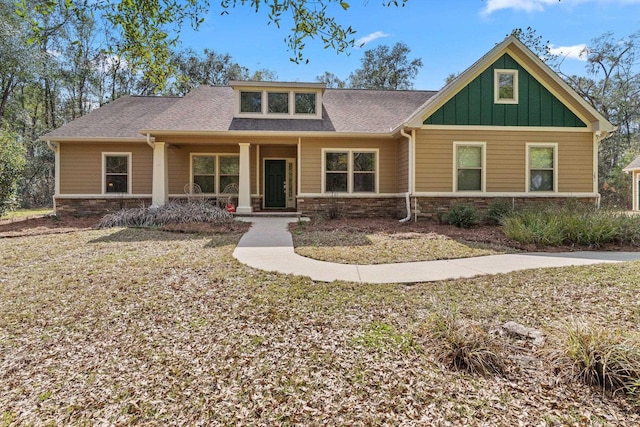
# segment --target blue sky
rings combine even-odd
[[[285,81],[314,82],[317,76],[329,71],[344,79],[359,66],[364,51],[382,44],[391,46],[397,42],[405,42],[411,50],[410,58],[420,57],[424,65],[414,83],[416,89],[440,89],[449,74],[462,72],[514,29],[530,27],[555,47],[570,55],[563,63],[562,72],[583,74],[584,63],[576,54],[580,48],[602,34],[611,31],[618,39],[640,30],[640,0],[409,0],[404,8],[381,7],[382,0],[347,0],[351,7],[346,11],[335,9],[338,22],[351,26],[357,31],[356,38],[368,40],[363,48],[351,49],[348,55],[323,48],[321,42],[309,41],[304,51],[308,64],[293,64],[289,59],[293,54],[287,50],[285,41],[290,25],[284,20],[280,28],[267,24],[266,10],[257,13],[247,6],[230,9],[228,15],[221,15],[217,0],[212,2],[212,10],[197,33],[187,28],[181,33],[182,47],[201,51],[208,48],[220,53],[230,53],[237,62],[251,69],[266,68],[277,73],[278,80]]]

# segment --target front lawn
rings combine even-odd
[[[439,226],[431,222],[411,222],[404,224],[392,219],[359,219],[319,220],[308,222],[300,222],[289,225],[296,253],[311,258],[326,261],[349,264],[378,264],[464,258],[517,252],[518,248],[507,246],[512,244],[497,227],[488,226],[478,227],[471,230],[458,228],[449,225]]]
[[[613,395],[554,374],[546,354],[560,344],[564,324],[578,322],[625,332],[636,331],[640,320],[638,293],[640,262],[530,271],[489,277],[411,285],[363,285],[343,282],[319,283],[303,278],[256,271],[239,264],[230,256],[242,232],[187,234],[145,229],[112,229],[0,239],[0,425],[358,425],[638,425],[640,420],[633,396]],[[458,317],[488,330],[510,320],[542,331],[548,336],[542,352],[534,352],[530,341],[502,335],[506,374],[484,376],[453,370],[440,356],[426,323],[441,311],[456,310]]]

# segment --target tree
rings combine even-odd
[[[25,164],[24,148],[16,136],[8,133],[4,130],[0,130],[0,216],[12,208],[16,205],[16,195],[17,183],[21,176],[22,170]]]
[[[382,45],[370,50],[365,51],[364,56],[361,60],[361,67],[350,74],[349,79],[349,86],[353,88],[372,89],[389,89],[393,90],[406,89],[411,89],[413,86],[412,80],[416,77],[423,64],[420,58],[410,60],[408,57],[410,50],[408,46],[402,42],[398,42],[391,48],[385,45]]]
[[[317,81],[325,84],[327,88],[346,88],[346,82],[338,77],[334,74],[326,70],[325,73],[316,77]]]
[[[620,171],[631,152],[636,153],[640,144],[640,63],[640,32],[617,40],[612,33],[607,33],[592,41],[587,50],[586,76],[563,75],[567,82],[586,100],[606,118],[617,127],[617,132],[611,137],[602,141],[599,146],[599,172],[600,184],[605,202],[616,205],[628,206],[630,192],[620,190],[628,185],[628,178]]]
[[[141,70],[145,73],[145,78],[156,91],[161,91],[176,71],[171,63],[172,51],[178,41],[178,36],[172,38],[168,34],[178,34],[186,21],[196,28],[204,21],[203,17],[210,11],[209,2],[205,0],[187,0],[183,1],[165,0],[134,1],[130,0],[107,0],[99,2],[90,2],[83,0],[46,1],[18,0],[18,14],[31,22],[36,37],[41,37],[58,28],[47,23],[45,17],[57,11],[67,10],[82,15],[86,12],[96,12],[106,18],[114,27],[119,34],[119,43],[112,45],[109,53],[120,56],[125,59],[134,71]],[[266,22],[279,27],[283,21],[291,21],[291,30],[285,40],[292,54],[291,60],[296,63],[308,62],[303,53],[307,41],[318,39],[326,47],[341,52],[355,46],[355,29],[339,23],[333,11],[347,11],[350,6],[346,0],[219,0],[221,14],[227,14],[237,7],[250,7],[257,13],[267,9]],[[383,6],[403,6],[409,0],[381,0]]]

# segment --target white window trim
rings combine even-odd
[[[494,69],[494,103],[499,104],[518,104],[518,70],[514,69]],[[499,74],[513,74],[513,95],[513,99],[501,99],[499,96]]]
[[[525,162],[525,192],[533,194],[543,194],[558,193],[558,143],[526,143]],[[553,173],[553,191],[531,191],[530,184],[530,165],[529,160],[530,148],[553,148],[553,160],[554,164]]]
[[[101,194],[115,195],[120,194],[132,194],[132,152],[102,152],[102,169],[101,190]],[[127,156],[127,193],[106,192],[106,158],[110,156]]]
[[[257,88],[237,89],[235,98],[236,106],[236,117],[247,118],[291,119],[322,119],[322,90],[307,89],[271,88],[267,89]],[[295,94],[315,93],[316,110],[316,114],[295,113]],[[288,93],[289,113],[268,113],[268,93]],[[261,112],[241,112],[241,94],[244,92],[257,92],[261,93]]]
[[[240,157],[238,153],[218,153],[192,152],[190,154],[189,177],[190,183],[193,183],[193,157],[214,157],[215,173],[214,179],[215,181],[214,185],[216,192],[214,193],[204,193],[202,194],[216,196],[221,194],[222,189],[219,188],[220,184],[220,157],[235,157],[239,158]]]
[[[482,193],[486,192],[486,142],[476,142],[454,141],[453,146],[453,192],[458,193]],[[461,191],[458,190],[458,146],[477,146],[481,147],[481,190],[471,191],[467,190]]]
[[[322,148],[321,187],[321,193],[327,193],[326,186],[326,153],[347,153],[348,157],[347,180],[347,192],[335,192],[338,194],[354,194],[358,195],[363,194],[379,194],[379,179],[380,175],[379,164],[379,149],[355,149],[333,148]],[[354,172],[353,169],[353,153],[375,153],[375,182],[374,184],[375,188],[373,192],[357,192],[353,191]]]

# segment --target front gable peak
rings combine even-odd
[[[583,99],[546,64],[514,36],[509,36],[446,86],[435,96],[429,100],[405,122],[405,127],[416,128],[432,125],[495,126],[548,127],[586,129],[593,131],[610,131],[615,128],[597,111]]]

